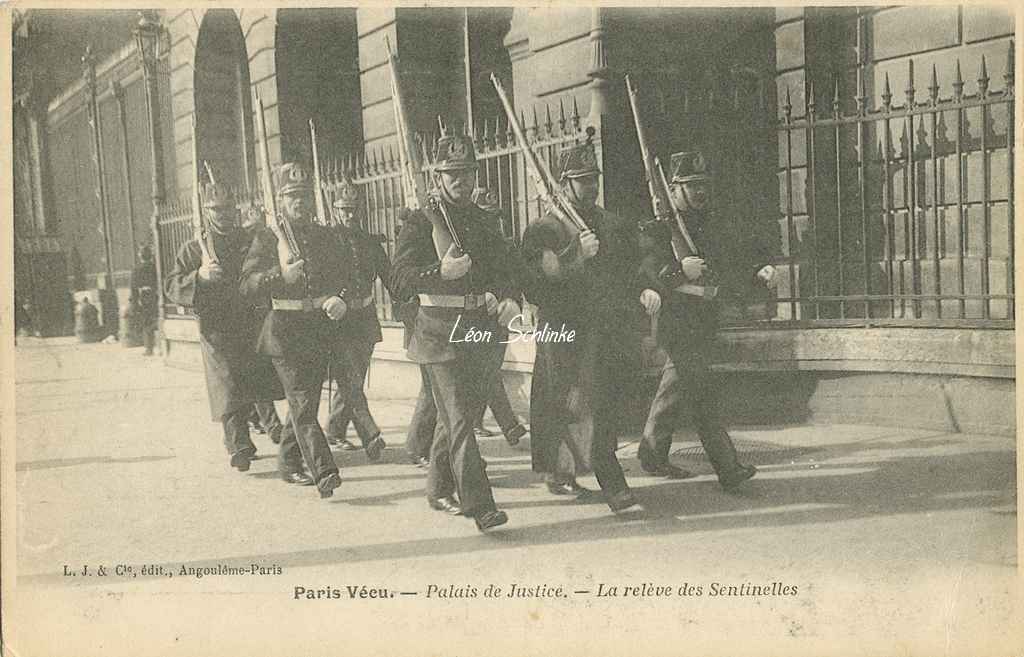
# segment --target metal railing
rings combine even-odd
[[[342,178],[347,178],[360,188],[366,229],[369,233],[382,236],[385,250],[390,260],[394,257],[402,210],[405,206],[399,161],[391,145],[362,153],[326,155],[322,158],[323,176],[330,208],[333,190]],[[502,230],[505,236],[517,242],[528,224],[545,213],[541,202],[525,170],[525,165],[514,136],[503,117],[482,121],[474,132],[473,137],[479,163],[478,183],[495,191],[502,209]],[[584,130],[577,105],[573,102],[570,108],[561,102],[554,113],[550,106],[543,107],[544,120],[534,108],[531,122],[527,123],[527,137],[541,157],[546,157],[553,169],[561,146],[593,138],[596,148],[600,149],[600,140]],[[159,216],[160,254],[165,271],[170,271],[178,249],[192,237],[192,213],[190,196],[164,204]],[[395,322],[392,312],[390,298],[382,283],[377,281],[375,291],[379,319],[385,322]],[[420,135],[424,166],[430,166],[435,146],[440,134]],[[240,206],[261,205],[259,190],[251,195],[235,193]],[[169,315],[188,314],[186,310],[170,303],[166,308]],[[320,153],[331,153],[329,146],[318,149]]]
[[[894,105],[889,71],[885,70],[879,107],[870,108],[865,69],[858,69],[853,111],[844,113],[840,80],[835,81],[830,107],[822,111],[812,83],[808,85],[803,117],[796,118],[789,88],[784,94],[780,140],[781,206],[787,247],[779,267],[782,278],[775,320],[823,325],[876,325],[1012,327],[1014,250],[1013,146],[1014,132],[1013,47],[1009,45],[1002,91],[992,92],[985,57],[981,59],[975,94],[966,94],[960,63],[957,59],[951,95],[943,96],[936,65],[931,68],[926,97],[919,97],[912,60],[907,63],[903,103]]]

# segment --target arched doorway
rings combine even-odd
[[[311,163],[311,153],[308,122],[311,118],[315,122],[321,158],[361,151],[363,139],[361,95],[358,55],[358,37],[355,8],[304,9],[278,10],[275,51],[282,158]]]
[[[218,182],[230,185],[243,194],[251,192],[253,188],[254,164],[253,159],[254,147],[249,69],[244,39],[238,18],[234,11],[226,9],[214,9],[206,12],[200,27],[196,50],[194,87],[199,161],[209,163]]]

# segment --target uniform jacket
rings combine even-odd
[[[462,295],[492,293],[500,301],[509,297],[518,302],[521,297],[517,257],[491,219],[475,205],[460,206],[446,206],[462,242],[473,261],[470,271],[460,279],[449,281],[441,279],[439,258],[432,239],[432,224],[424,211],[407,212],[397,244],[392,270],[391,290],[398,299],[409,301],[420,294]],[[451,343],[450,338],[457,322],[460,335],[467,328],[490,331],[499,340],[496,316],[487,314],[484,308],[468,311],[455,308],[416,307],[408,335],[407,353],[410,359],[419,363],[434,363],[455,360],[460,343]],[[445,201],[431,197],[430,202],[436,205]],[[413,313],[407,307],[406,311],[410,317]]]
[[[240,287],[243,297],[258,305],[271,308],[271,299],[300,299],[336,295],[347,301],[358,297],[355,271],[338,228],[305,222],[294,222],[293,229],[305,266],[306,275],[294,284],[286,284],[281,275],[275,234],[270,229],[262,229],[256,235],[242,268]],[[344,324],[351,319],[347,314],[338,322],[329,319],[322,310],[317,309],[310,312],[271,309],[267,314],[258,337],[257,348],[260,353],[274,357],[300,357],[304,359],[328,358],[331,350],[344,336]]]
[[[213,245],[225,278],[216,283],[199,281],[198,270],[202,263],[201,248],[196,240],[189,241],[180,248],[172,271],[164,280],[165,295],[170,302],[192,308],[199,319],[200,342],[204,360],[208,394],[212,418],[217,421],[226,414],[243,408],[255,401],[283,398],[281,387],[269,361],[258,356],[255,348],[261,314],[239,294],[238,279],[249,248],[249,236],[240,229],[227,236],[213,233]]]
[[[351,299],[363,299],[374,295],[375,282],[378,278],[387,286],[390,282],[390,264],[379,238],[370,235],[360,228],[339,226],[338,230],[343,247],[345,256],[351,261],[354,275],[349,293]],[[344,333],[352,339],[374,343],[382,341],[382,334],[375,303],[356,310],[350,309],[342,325]]]
[[[706,215],[691,214],[687,219],[687,228],[700,257],[704,258],[708,269],[701,281],[691,281],[685,277],[671,246],[672,231],[679,230],[667,222],[651,221],[640,225],[641,267],[646,285],[658,291],[662,298],[662,307],[658,327],[658,343],[666,349],[702,349],[713,339],[718,327],[718,314],[722,301],[739,302],[764,293],[763,286],[756,277],[756,272],[768,261],[766,250],[762,248],[753,248],[735,239],[715,239],[713,217]],[[706,299],[676,291],[677,287],[685,283],[719,285],[718,295],[713,299]]]
[[[569,267],[568,263],[575,258],[576,230],[550,213],[528,226],[523,237],[522,254],[526,269],[524,288],[527,300],[538,306],[538,322],[542,324],[546,321],[556,329],[563,321],[569,327],[578,325],[612,330],[621,329],[634,330],[641,310],[639,298],[644,287],[639,268],[639,254],[634,228],[620,217],[598,206],[577,208],[585,222],[596,234],[600,243],[598,253],[579,267]],[[562,255],[562,277],[548,278],[540,269],[540,260],[544,249]]]

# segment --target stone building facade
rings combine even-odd
[[[723,239],[768,245],[782,280],[777,298],[742,300],[731,307],[719,366],[735,391],[733,417],[760,421],[809,418],[1013,432],[1013,411],[1013,14],[1007,6],[869,8],[486,8],[176,9],[160,12],[167,45],[160,96],[169,203],[161,219],[164,258],[187,233],[187,206],[170,202],[191,193],[191,126],[195,120],[200,158],[244,197],[256,195],[259,177],[254,114],[257,97],[264,107],[271,165],[290,159],[310,160],[309,119],[317,124],[319,153],[333,171],[344,170],[366,188],[368,222],[393,247],[397,206],[394,123],[385,43],[399,55],[412,126],[430,143],[440,114],[451,128],[472,131],[486,163],[480,176],[499,190],[512,239],[537,213],[535,192],[527,181],[488,75],[498,74],[528,125],[528,137],[553,153],[558,144],[590,137],[597,144],[605,174],[601,196],[608,207],[633,218],[648,216],[650,206],[623,79],[628,73],[637,85],[653,144],[664,160],[674,150],[703,148],[715,173]],[[53,134],[85,132],[71,125],[82,86],[70,85],[36,113],[48,126],[51,144],[37,149],[56,190],[68,180],[57,161],[73,151],[82,179],[83,150],[55,150]],[[93,276],[102,270],[80,226],[82,209],[55,207],[49,224],[69,263],[71,242],[90,254],[77,268]],[[374,379],[380,385],[409,386],[399,330],[382,302],[381,315],[389,325]],[[163,324],[170,362],[188,363],[196,358],[192,320],[169,307]],[[120,79],[129,96],[136,63],[128,47],[110,53],[100,75]],[[521,393],[527,391],[532,349],[518,344],[508,352],[507,375]],[[146,196],[145,159],[129,146],[128,166]],[[116,165],[107,167],[110,198],[124,194]],[[48,194],[45,173],[20,183]],[[131,145],[143,137],[128,130]]]

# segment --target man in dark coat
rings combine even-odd
[[[283,398],[269,359],[257,356],[255,351],[256,325],[253,306],[238,293],[238,279],[250,245],[248,235],[238,225],[239,216],[230,191],[222,185],[210,184],[204,188],[202,209],[207,225],[206,254],[198,239],[190,240],[179,249],[173,270],[164,280],[165,295],[172,303],[193,308],[199,319],[200,342],[212,420],[222,422],[225,446],[230,456],[230,464],[240,471],[248,471],[256,450],[249,433],[248,414],[254,401]]]
[[[155,333],[158,323],[158,313],[157,274],[151,246],[145,245],[140,249],[139,256],[140,263],[133,269],[130,285],[131,290],[129,303],[133,313],[138,312],[136,319],[143,339],[145,357],[154,355],[155,341]]]
[[[263,322],[258,341],[258,352],[271,357],[285,391],[293,430],[283,432],[279,455],[279,466],[282,478],[289,483],[308,484],[310,477],[303,472],[303,461],[310,470],[321,497],[328,498],[341,483],[340,474],[318,420],[318,411],[328,363],[336,359],[345,337],[344,321],[350,305],[359,305],[352,264],[346,256],[338,229],[313,223],[313,186],[309,173],[298,163],[284,163],[277,171],[277,201],[280,217],[289,222],[293,231],[294,244],[286,231],[287,226],[275,216],[275,229],[262,230],[255,237],[242,271],[241,290],[248,298],[268,302],[271,309]]]
[[[348,450],[359,449],[346,438],[349,421],[353,424],[363,447],[371,461],[379,460],[386,445],[379,428],[370,411],[364,389],[367,374],[375,344],[382,340],[382,331],[377,315],[374,294],[374,286],[377,279],[389,283],[390,264],[379,237],[370,235],[360,226],[356,217],[360,204],[359,192],[355,185],[346,179],[337,184],[333,194],[332,213],[336,229],[340,237],[345,257],[350,260],[354,274],[353,286],[349,293],[352,298],[343,327],[344,338],[336,360],[330,363],[330,375],[336,383],[331,402],[331,411],[325,433],[329,442]]]
[[[550,212],[529,226],[523,236],[522,252],[527,271],[526,298],[538,306],[537,329],[571,335],[571,339],[552,341],[538,339],[531,394],[531,442],[533,470],[545,474],[551,493],[587,495],[588,491],[576,483],[575,475],[593,470],[610,508],[617,513],[636,504],[615,453],[617,445],[618,388],[637,371],[640,357],[639,340],[635,327],[641,308],[653,314],[661,303],[658,293],[641,285],[638,251],[633,228],[622,219],[596,205],[600,173],[592,143],[569,146],[559,154],[559,174],[563,192],[588,227],[582,231]],[[567,472],[558,462],[563,444],[573,456],[574,468]]]
[[[501,235],[471,199],[477,165],[472,141],[463,135],[444,135],[437,143],[433,167],[438,189],[426,201],[428,206],[407,214],[399,237],[392,269],[392,289],[400,300],[417,299],[418,305],[407,349],[408,358],[425,367],[438,415],[439,428],[432,445],[427,485],[428,504],[433,508],[474,518],[481,532],[508,522],[506,513],[497,510],[473,429],[495,374],[489,369],[487,357],[500,324],[506,326],[519,313],[516,259]],[[458,249],[447,227],[451,225],[464,250]]]
[[[494,361],[488,365],[496,374],[487,397],[487,401],[474,425],[476,436],[490,437],[494,434],[483,426],[484,413],[489,407],[507,443],[512,446],[516,446],[527,432],[511,406],[503,381],[502,370],[509,334],[508,327],[499,326],[498,339],[492,343],[493,350],[489,357]],[[500,218],[501,210],[497,196],[491,189],[479,186],[473,190],[473,201],[494,223],[496,229],[500,231],[501,222]]]
[[[711,238],[711,182],[703,155],[697,151],[672,154],[671,200],[692,239],[696,252],[690,248],[674,218],[667,222],[653,221],[642,225],[640,240],[646,281],[660,291],[664,302],[658,326],[658,342],[668,355],[657,392],[648,416],[638,454],[643,469],[649,473],[674,478],[684,478],[690,474],[668,462],[672,436],[682,411],[687,410],[692,415],[697,433],[722,486],[729,489],[754,476],[757,468],[739,463],[736,450],[717,413],[717,387],[711,372],[712,348],[718,326],[718,311],[723,291],[731,287],[735,297],[740,285],[774,287],[776,272],[772,265],[758,264],[724,288],[711,284],[721,280],[719,271],[736,262],[736,254],[743,250],[739,244],[717,244]]]

